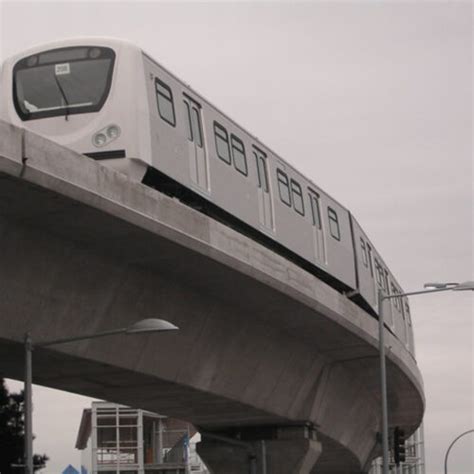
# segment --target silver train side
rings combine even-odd
[[[380,288],[388,294],[402,293],[400,286],[359,224],[349,211],[279,156],[136,46],[122,41],[103,38],[78,38],[36,47],[6,60],[2,67],[1,82],[2,105],[0,113],[1,118],[46,137],[128,175],[133,179],[171,195],[227,223],[286,256],[348,296],[374,316],[378,314],[377,292]],[[386,301],[386,325],[414,356],[413,330],[407,298]]]

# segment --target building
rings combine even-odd
[[[82,450],[81,474],[208,474],[207,470],[195,451],[199,436],[193,426],[185,422],[142,410],[127,407],[107,402],[94,402],[91,408],[83,411],[75,448]]]

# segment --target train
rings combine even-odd
[[[403,294],[401,287],[352,213],[257,138],[234,121],[136,45],[121,40],[106,38],[78,38],[59,41],[36,47],[7,59],[2,66],[0,118],[45,137],[127,175],[130,179],[174,197],[247,235],[312,273],[352,300],[373,317],[378,318],[378,291],[392,295]],[[384,301],[385,327],[394,334],[414,358],[413,330],[408,299],[402,296]]]

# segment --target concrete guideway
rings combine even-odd
[[[280,465],[270,473],[360,472],[380,449],[376,441],[379,423],[377,321],[341,294],[286,259],[211,218],[76,153],[33,134],[0,121],[0,374],[17,379],[23,378],[22,337],[27,329],[36,341],[127,325],[141,318],[155,316],[169,320],[182,329],[176,334],[134,337],[118,336],[100,341],[86,341],[34,351],[34,379],[36,383],[154,411],[192,422],[202,430],[232,439],[245,440],[257,454],[257,464],[262,462],[260,443],[265,443],[267,466]],[[415,362],[398,339],[387,333],[390,424],[404,427],[409,434],[421,423],[424,406],[422,379]],[[219,460],[233,452],[237,473],[248,473],[248,451],[205,435],[200,450],[215,473],[224,472]],[[283,450],[291,454],[285,460],[279,458]]]

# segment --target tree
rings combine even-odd
[[[0,474],[22,474],[22,468],[18,466],[24,464],[24,393],[10,393],[5,383],[4,379],[0,378]],[[49,458],[45,454],[41,455],[34,454],[34,470],[44,468]]]

